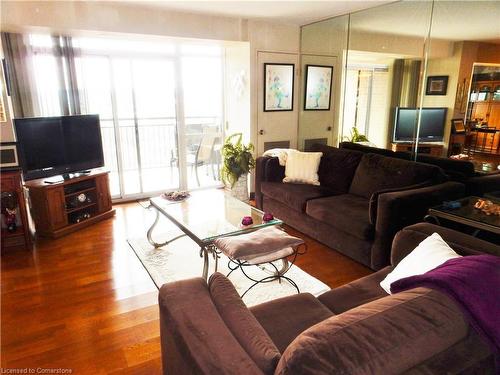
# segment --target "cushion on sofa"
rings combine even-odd
[[[425,239],[411,252],[398,263],[393,270],[387,275],[385,279],[381,281],[380,286],[389,294],[391,294],[391,284],[401,279],[417,275],[421,275],[437,267],[447,261],[454,258],[461,257],[461,255],[457,254],[442,238],[438,233],[434,233]]]
[[[413,185],[427,181],[434,183],[444,182],[446,177],[440,168],[435,166],[373,154],[364,154],[356,171],[350,188],[349,193],[368,198],[374,193],[381,190]]]
[[[300,183],[316,185],[320,185],[318,174],[318,170],[322,155],[322,152],[303,152],[292,149],[288,151],[285,168],[285,176],[283,180],[284,183]]]
[[[273,182],[262,182],[261,186],[261,190],[263,194],[279,202],[284,204],[293,209],[300,212],[304,212],[308,200],[318,198],[339,194],[331,189],[321,186],[302,184],[294,184],[286,183],[288,184]]]
[[[230,281],[225,276],[217,272],[212,274],[209,280],[209,289],[213,302],[226,325],[240,344],[261,370],[266,374],[273,374],[280,357],[280,353],[274,343],[255,317],[246,306],[238,294]]]
[[[380,285],[380,283],[393,268],[389,266],[381,270],[331,290],[322,294],[318,298],[321,302],[335,314],[339,314],[364,304],[387,296],[387,294]]]
[[[323,153],[318,171],[319,179],[321,185],[335,190],[340,192],[347,193],[351,184],[356,169],[363,155],[361,152],[349,150],[344,150],[326,145],[316,144],[312,148],[313,151],[319,151]]]
[[[424,288],[417,288],[409,291],[388,296],[332,317],[310,328],[295,339],[284,352],[274,374],[286,375],[290,374],[399,374],[443,351],[465,337],[468,332],[468,327],[457,305],[443,294]]]
[[[374,226],[370,223],[368,214],[369,200],[362,197],[350,194],[343,194],[329,197],[314,199],[307,202],[306,207],[306,213],[313,218],[323,222],[361,239],[369,239],[373,238],[374,232]]]
[[[251,307],[250,310],[271,338],[280,351],[283,352],[294,339],[301,333],[310,327],[332,316],[332,312],[327,308],[312,295],[308,293],[301,293],[277,299]]]

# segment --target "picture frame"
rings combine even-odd
[[[426,95],[439,95],[443,96],[446,95],[447,91],[448,81],[449,76],[430,76],[427,78],[426,91]]]
[[[453,119],[451,120],[452,128],[452,134],[465,134],[466,132],[466,128],[463,119]]]
[[[17,147],[17,142],[0,142],[0,169],[19,169],[20,167],[18,154]]]
[[[331,97],[333,74],[333,66],[321,65],[315,65],[307,64],[305,67],[305,78],[304,101],[304,110],[311,111],[329,111],[331,106]]]
[[[293,111],[294,97],[295,64],[279,63],[264,63],[264,112],[287,111]]]

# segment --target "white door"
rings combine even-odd
[[[267,149],[277,147],[284,147],[297,148],[298,120],[298,93],[299,81],[298,77],[299,69],[298,65],[299,61],[298,54],[282,53],[258,52],[258,85],[257,132],[257,154],[260,155]],[[275,64],[293,64],[294,79],[292,92],[293,96],[292,100],[293,106],[293,110],[264,111],[265,81],[265,72],[264,67],[266,63]]]
[[[298,145],[299,149],[306,149],[315,143],[325,143],[333,146],[334,142],[334,113],[337,109],[333,107],[335,102],[333,97],[336,75],[340,73],[340,69],[336,69],[337,58],[333,56],[302,54],[301,59],[301,78],[300,97],[299,138]],[[305,95],[306,85],[306,65],[313,65],[333,68],[330,90],[330,110],[305,110],[304,103],[306,99]]]

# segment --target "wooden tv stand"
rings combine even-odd
[[[112,208],[108,172],[100,169],[95,169],[88,174],[56,183],[49,184],[45,182],[46,178],[29,181],[24,184],[29,191],[32,216],[35,224],[36,234],[44,237],[57,238],[91,225],[102,220],[113,216],[116,211]]]
[[[425,154],[433,156],[442,157],[443,151],[443,144],[439,143],[418,143],[418,154]],[[391,145],[392,151],[397,151],[412,152],[413,148],[413,143],[392,143]]]

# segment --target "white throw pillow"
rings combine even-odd
[[[390,287],[393,282],[408,277],[423,274],[437,267],[449,259],[456,258],[461,256],[448,246],[438,233],[434,233],[424,240],[409,254],[399,262],[392,272],[388,274],[384,280],[380,282],[380,286],[389,294],[391,294]]]
[[[295,150],[289,150],[286,162],[284,183],[299,183],[316,185],[320,185],[318,174],[318,170],[323,152],[302,152]]]

